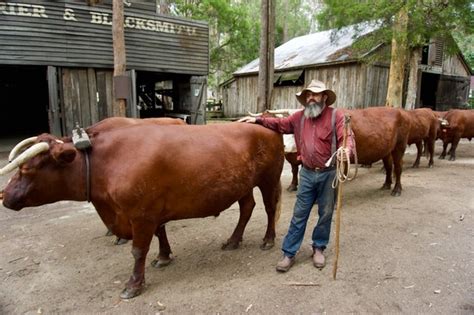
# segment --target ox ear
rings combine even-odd
[[[72,143],[60,143],[62,144],[57,144],[52,148],[51,153],[54,159],[60,162],[68,163],[72,162],[75,158],[77,150],[76,149]]]

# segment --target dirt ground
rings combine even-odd
[[[293,268],[286,274],[277,273],[274,266],[281,256],[280,244],[287,230],[296,194],[284,191],[282,215],[277,226],[276,246],[271,251],[260,251],[259,246],[265,231],[266,219],[259,191],[256,193],[257,203],[240,248],[234,251],[221,251],[220,246],[231,234],[239,216],[236,204],[216,218],[195,219],[172,222],[167,225],[168,235],[176,260],[164,269],[155,269],[150,264],[158,250],[157,240],[153,241],[147,261],[146,275],[147,285],[142,295],[129,301],[120,300],[119,294],[131,274],[133,262],[130,243],[120,246],[112,245],[113,237],[105,236],[106,229],[92,206],[84,202],[62,202],[15,212],[0,206],[0,314],[88,314],[95,313],[118,314],[232,314],[241,313],[258,314],[293,313],[306,314],[343,313],[474,314],[474,144],[463,140],[458,149],[456,162],[436,159],[434,169],[427,169],[427,160],[423,158],[420,169],[410,169],[414,159],[414,148],[410,148],[405,156],[405,165],[402,177],[403,192],[401,197],[391,197],[389,191],[380,191],[384,178],[379,162],[371,168],[360,169],[356,181],[344,184],[340,255],[337,280],[331,279],[334,256],[334,236],[328,248],[328,265],[320,272],[311,263],[310,235],[317,218],[316,210],[312,215],[303,245]],[[290,182],[290,167],[286,163],[281,182],[285,188]],[[6,164],[6,152],[0,155],[0,165]],[[0,187],[5,186],[8,177],[0,177]],[[436,148],[437,156],[442,151],[439,141]]]

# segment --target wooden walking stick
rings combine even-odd
[[[348,174],[344,173],[349,169],[345,163],[342,154],[345,154],[346,145],[348,132],[348,128],[350,123],[350,116],[346,115],[344,120],[343,141],[342,145],[343,151],[340,157],[340,161],[336,161],[337,165],[336,177],[341,175],[339,174],[343,174],[347,175],[342,177],[344,178],[339,177],[337,188],[337,194],[336,215],[335,246],[335,259],[333,269],[333,280],[337,279],[336,278],[337,269],[339,254],[339,245],[340,223],[341,219],[342,197],[342,185],[345,180]],[[346,163],[351,163],[348,159]],[[342,166],[342,170],[340,169]]]

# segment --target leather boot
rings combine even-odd
[[[314,248],[313,251],[313,257],[312,255],[313,264],[316,268],[321,269],[325,266],[325,257],[322,250],[319,248]]]
[[[282,260],[278,262],[276,266],[276,270],[280,272],[286,272],[291,268],[295,261],[295,258],[293,257],[284,256]]]

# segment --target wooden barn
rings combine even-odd
[[[112,104],[113,87],[112,1],[106,0],[97,5],[88,5],[86,0],[62,0],[52,1],[32,0],[0,1],[0,137],[23,137],[48,132],[58,135],[70,135],[76,123],[86,127],[106,117],[115,116]],[[208,71],[209,67],[209,32],[207,23],[157,14],[155,1],[129,1],[124,1],[127,76],[120,79],[120,94],[127,99],[127,117],[154,117],[167,116],[184,118],[189,123],[204,123]]]
[[[334,106],[344,108],[361,108],[385,104],[388,84],[390,61],[387,57],[390,47],[383,45],[379,45],[356,57],[352,50],[355,32],[352,26],[339,31],[332,41],[332,30],[325,31],[294,38],[275,49],[275,69],[272,102],[273,109],[288,108],[296,108],[300,106],[295,97],[295,93],[299,91],[313,79],[321,80],[338,95]],[[415,107],[430,107],[437,110],[443,110],[453,107],[463,107],[467,103],[471,70],[461,53],[450,56],[444,53],[443,42],[435,41],[431,45],[424,48],[421,63],[418,70],[419,82],[417,99]],[[238,117],[257,110],[259,60],[257,58],[234,73],[233,77],[221,85],[224,116],[229,117]],[[360,37],[373,32],[375,27],[364,24]],[[376,55],[380,58],[371,58],[379,61],[366,62],[367,58]]]

